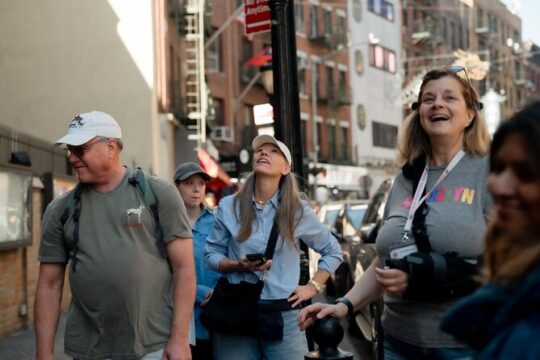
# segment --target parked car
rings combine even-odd
[[[349,256],[343,260],[347,262],[348,269],[355,269],[353,273],[353,284],[358,281],[363,272],[371,263],[376,254],[375,243],[379,229],[383,223],[384,217],[384,212],[389,193],[393,180],[387,178],[379,187],[370,200],[360,229],[356,235],[347,241],[352,249]],[[383,334],[381,322],[381,317],[384,305],[383,300],[380,299],[355,312],[354,316],[355,322],[349,325],[349,332],[355,335],[361,336],[371,344],[373,358],[377,360],[384,358],[382,344]],[[369,263],[366,261],[368,257],[361,253],[367,249],[374,252],[369,257]]]
[[[321,208],[320,217],[321,221],[330,227],[340,244],[343,255],[343,262],[326,284],[327,294],[335,298],[345,295],[360,278],[371,264],[377,255],[375,246],[375,242],[379,229],[383,222],[384,210],[390,189],[393,181],[389,179],[383,182],[367,204],[363,203],[355,204],[331,204],[325,205]],[[349,322],[349,332],[370,342],[374,359],[382,359],[382,328],[380,322],[384,302],[380,299],[356,311],[354,315],[355,322]],[[358,214],[361,214],[361,221],[358,221]]]
[[[328,227],[332,231],[345,236],[352,236],[358,232],[362,224],[367,208],[367,200],[352,200],[350,201],[334,202],[323,205],[318,213],[320,221]]]
[[[363,222],[363,219],[367,209],[367,201],[361,200],[334,202],[322,205],[318,215],[321,222],[328,227],[341,244],[343,244],[345,236],[351,237],[358,232]],[[331,296],[340,296],[347,292],[353,284],[346,265],[344,262],[331,276],[326,285],[327,294]],[[316,269],[319,256],[311,250],[309,255],[310,261],[310,271],[312,276]]]

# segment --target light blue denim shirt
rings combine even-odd
[[[205,298],[206,294],[215,287],[215,286],[221,274],[210,269],[206,265],[204,255],[206,239],[212,229],[214,222],[214,214],[203,206],[202,211],[196,221],[192,230],[195,265],[197,283],[196,290],[196,300],[194,309],[194,313],[196,328],[196,339],[209,339],[208,330],[200,324],[199,317],[201,311],[200,304]]]
[[[221,260],[225,257],[235,260],[240,259],[251,253],[264,253],[271,230],[278,205],[279,192],[263,207],[259,207],[253,200],[253,209],[256,213],[256,219],[252,226],[252,234],[247,240],[240,242],[235,239],[241,225],[237,222],[233,206],[233,195],[221,199],[215,215],[216,219],[212,231],[207,239],[206,252],[206,263],[211,268],[217,270]],[[288,298],[298,285],[300,273],[300,250],[293,248],[279,237],[272,261],[272,268],[266,272],[264,279],[265,284],[260,299],[283,299]],[[308,246],[321,255],[318,265],[319,268],[331,273],[335,271],[342,261],[341,249],[337,241],[331,234],[320,222],[307,203],[302,201],[304,215],[297,227],[295,233],[296,245],[301,238]],[[224,274],[231,283],[238,283],[243,280],[254,283],[261,274],[252,272],[233,272]]]

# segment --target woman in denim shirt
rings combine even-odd
[[[302,359],[308,349],[304,332],[300,330],[296,322],[300,303],[312,298],[342,261],[340,248],[336,240],[320,222],[306,201],[301,200],[296,180],[291,170],[291,154],[285,144],[268,135],[260,135],[253,140],[253,173],[249,175],[244,186],[237,194],[223,198],[218,206],[214,228],[207,240],[206,261],[209,267],[223,273],[232,284],[244,281],[255,283],[264,271],[264,286],[260,300],[277,304],[282,308],[283,328],[283,339],[273,341],[253,336],[239,336],[215,332],[213,339],[215,359]],[[302,287],[298,285],[300,273],[300,238],[309,247],[321,254],[317,270],[310,282]],[[253,253],[264,253],[275,217],[279,230],[278,242],[272,260],[248,261],[245,255]]]
[[[214,223],[214,214],[202,204],[205,196],[206,182],[212,178],[197,164],[192,162],[182,164],[176,169],[174,178],[176,186],[184,202],[187,212],[192,231],[197,284],[196,291],[196,300],[194,309],[196,342],[196,346],[192,347],[192,355],[194,360],[213,360],[212,348],[208,331],[200,324],[199,317],[201,308],[211,295],[220,274],[209,269],[206,265],[204,259],[204,250],[207,237],[211,230]]]

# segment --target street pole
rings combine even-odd
[[[317,196],[316,192],[317,188],[317,175],[316,170],[318,163],[318,159],[319,143],[317,127],[316,119],[317,107],[317,98],[316,85],[318,80],[317,77],[317,63],[311,59],[311,102],[312,124],[313,151],[312,157],[314,173],[313,171],[313,187],[312,196],[314,200],[317,200]]]
[[[293,0],[268,0],[271,11],[272,27],[271,31],[272,39],[272,50],[273,80],[275,93],[274,98],[277,108],[274,112],[274,128],[276,138],[282,141],[291,149],[294,171],[299,178],[301,189],[305,190],[306,179],[304,168],[303,149],[299,104],[296,53],[296,34],[294,22]]]
[[[274,95],[273,99],[277,109],[274,109],[274,124],[275,136],[286,144],[292,152],[293,170],[296,173],[301,191],[305,191],[307,182],[304,168],[303,147],[301,132],[301,123],[299,106],[296,49],[296,34],[294,22],[293,0],[268,0],[271,11],[272,59]],[[308,248],[304,242],[300,241],[301,256],[299,285],[306,285],[310,279]],[[308,330],[307,340],[309,349],[313,350],[313,341]]]

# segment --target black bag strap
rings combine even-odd
[[[265,258],[269,260],[273,257],[275,249],[277,242],[279,227],[275,218],[273,224],[271,231],[267,245],[265,252]]]
[[[65,247],[68,251],[68,255],[71,259],[72,265],[72,271],[75,272],[76,270],[78,248],[79,238],[79,224],[81,209],[81,196],[83,188],[83,184],[79,182],[74,189],[69,192],[67,199],[67,203],[64,209],[64,211],[60,219],[63,228],[71,214],[74,224],[73,245],[71,248],[67,245],[65,235],[63,238]],[[73,214],[70,213],[73,208]]]
[[[140,168],[137,168],[128,180],[129,184],[133,185],[139,194],[143,202],[150,210],[156,224],[155,232],[154,236],[156,245],[163,259],[167,257],[165,245],[163,238],[163,230],[160,223],[158,203],[157,198],[152,188],[148,179],[148,174]]]
[[[421,203],[414,215],[412,230],[418,251],[426,253],[432,251],[432,249],[427,232],[425,221],[425,219],[429,209],[427,205],[427,199]],[[421,155],[413,161],[412,165],[410,164],[404,166],[403,171],[404,176],[413,182],[412,196],[415,194],[427,160],[425,156]],[[425,187],[422,195],[425,195],[426,190]]]

